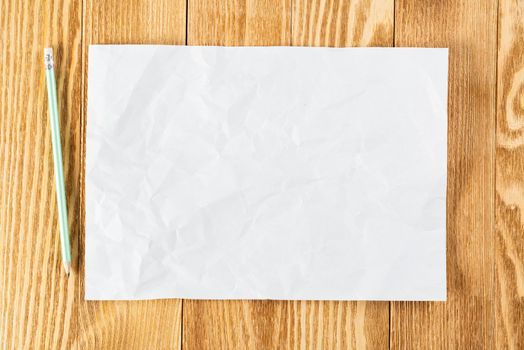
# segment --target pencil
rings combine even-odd
[[[63,171],[59,121],[54,65],[53,54],[52,48],[44,48],[44,58],[48,97],[49,114],[51,130],[53,156],[54,162],[54,168],[56,188],[61,247],[62,261],[67,276],[69,276],[71,267],[71,253],[69,237],[69,231],[64,179]]]

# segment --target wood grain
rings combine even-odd
[[[394,0],[352,1],[337,0],[323,1],[295,0],[293,4],[292,44],[303,46],[330,46],[334,47],[355,46],[393,46],[394,32],[393,24],[394,18]],[[302,336],[307,340],[304,344],[306,348],[353,349],[383,349],[389,346],[389,304],[385,302],[329,302],[331,303],[319,303],[330,310],[336,309],[348,317],[339,319],[331,312],[325,313],[319,308],[309,307],[306,319],[313,330],[317,324],[333,324],[337,332],[330,334],[308,332]],[[304,314],[299,314],[294,317],[299,322],[303,321]]]
[[[496,172],[496,209],[495,274],[496,288],[495,301],[496,319],[496,349],[524,349],[524,1],[499,0],[499,35],[497,97]]]
[[[302,301],[186,301],[184,303],[184,337],[183,349],[353,349],[383,349],[388,347],[388,322],[387,303],[374,303]]]
[[[396,0],[395,44],[401,46],[450,47],[449,74],[448,181],[447,206],[447,273],[448,299],[446,303],[410,302],[392,303],[391,348],[398,349],[412,348],[417,349],[437,348],[442,349],[494,349],[493,279],[494,269],[494,206],[495,104],[497,39],[496,35],[497,11],[496,2],[489,0],[446,1],[416,0]]]
[[[184,301],[183,349],[256,349],[260,348],[313,349],[384,348],[388,346],[388,303],[279,301]],[[188,14],[188,45],[290,45],[363,46],[367,45],[386,46],[393,44],[393,0],[361,1],[297,1],[292,4],[284,0],[274,3],[243,1],[217,1],[213,2],[189,1]]]
[[[78,154],[81,59],[80,41],[81,37],[81,7],[76,3],[49,0],[35,3],[4,1],[0,2],[0,51],[1,57],[0,113],[0,349],[68,348],[76,332],[75,293],[75,275],[68,280],[64,273],[61,262],[50,130],[47,109],[47,96],[43,63],[43,48],[53,44],[57,68],[56,73],[67,198],[74,246],[76,244],[79,195],[76,186],[80,167]]]
[[[215,1],[197,0],[188,0],[188,26],[187,41],[188,45],[223,45],[227,46],[250,45],[290,45],[290,5],[290,0],[219,0]]]
[[[332,47],[363,46],[393,46],[394,0],[318,0],[314,1],[304,0],[294,0],[293,5],[292,44],[296,46],[328,46]]]
[[[182,304],[181,300],[166,300],[102,302],[84,301],[84,278],[78,278],[78,293],[79,335],[76,346],[81,349],[172,349],[181,347],[181,332]],[[85,143],[87,60],[88,44],[116,43],[180,44],[185,42],[185,0],[167,0],[150,2],[145,0],[119,1],[85,0],[83,53],[84,61],[83,71],[84,83],[83,89],[84,105],[82,116],[82,138]],[[79,247],[80,265],[80,275],[84,275],[83,267],[84,219],[84,172],[85,146],[83,142],[80,157],[82,161],[82,175],[79,179],[79,186],[82,190],[80,243]]]
[[[288,331],[282,328],[281,322],[287,322],[287,302],[241,301],[209,301],[185,300],[183,322],[183,349],[242,349],[273,348],[283,345]],[[222,0],[216,1],[188,0],[188,21],[187,44],[195,45],[289,45],[291,40],[290,23],[291,3],[287,0],[278,0],[273,2],[268,0]]]

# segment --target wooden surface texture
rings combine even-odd
[[[524,349],[524,0],[259,0],[44,0],[38,1],[0,0],[0,349],[428,349]],[[449,96],[447,234],[447,302],[200,301],[171,299],[150,301],[84,302],[84,174],[88,45],[99,43],[131,43],[207,45],[381,46],[450,47]],[[67,280],[61,266],[54,181],[42,53],[45,46],[54,46],[73,257],[73,274]]]
[[[493,349],[494,321],[498,316],[493,312],[493,301],[498,298],[494,293],[494,228],[495,140],[495,112],[497,41],[497,5],[495,1],[464,0],[460,1],[442,1],[396,0],[395,46],[426,46],[449,47],[448,150],[447,235],[447,289],[448,299],[446,303],[399,302],[391,303],[391,348],[402,349],[407,347],[422,348],[432,348],[437,344],[444,349]]]

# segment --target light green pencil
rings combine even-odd
[[[51,131],[55,178],[58,208],[58,213],[60,233],[62,260],[66,274],[69,277],[71,265],[71,253],[69,237],[69,231],[67,210],[65,190],[60,135],[59,119],[54,68],[53,52],[51,48],[44,48],[44,58],[48,97],[49,112]]]

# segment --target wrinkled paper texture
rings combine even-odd
[[[447,148],[447,49],[131,46],[89,46],[86,188],[86,299],[136,299],[169,298],[226,299],[440,300],[446,299],[445,251]]]

